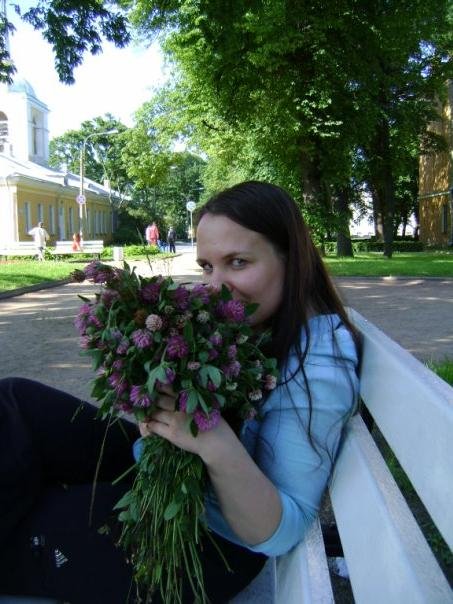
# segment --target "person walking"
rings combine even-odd
[[[155,222],[153,220],[152,224],[147,226],[145,233],[145,238],[149,245],[153,245],[157,247],[159,238],[159,231],[157,226]]]
[[[176,253],[175,244],[176,234],[175,230],[173,226],[170,226],[169,230],[167,234],[167,240],[169,247],[169,252],[172,253]]]
[[[37,252],[37,256],[39,261],[45,261],[44,251],[46,244],[50,237],[44,226],[44,222],[39,222],[37,226],[28,231],[28,234],[34,238],[35,245]]]

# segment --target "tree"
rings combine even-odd
[[[417,143],[428,120],[435,93],[451,71],[451,29],[448,22],[449,1],[382,0],[372,3],[345,0],[333,3],[277,1],[270,3],[231,2],[226,11],[224,2],[195,3],[147,2],[136,3],[133,18],[144,34],[167,30],[166,48],[182,73],[180,84],[185,110],[195,117],[192,130],[205,150],[207,138],[219,141],[224,152],[232,151],[247,136],[247,168],[260,172],[252,165],[255,158],[264,159],[268,172],[293,173],[299,178],[296,188],[308,212],[326,232],[337,219],[343,232],[354,186],[354,154],[360,149],[367,163],[369,188],[373,191],[376,215],[382,223],[386,255],[390,256],[394,225],[396,183],[400,178],[399,168],[409,161],[396,161],[404,155],[403,146],[409,139],[411,148]]]
[[[91,26],[109,16],[99,13],[101,5],[110,16],[127,11],[131,22],[146,39],[163,35],[165,47],[179,74],[171,97],[173,104],[171,112],[184,135],[209,157],[210,166],[206,174],[212,184],[222,177],[228,182],[243,177],[270,177],[290,189],[300,202],[321,242],[330,231],[340,231],[339,241],[348,242],[347,218],[359,178],[354,169],[362,161],[367,183],[375,201],[375,213],[382,226],[386,255],[390,256],[394,229],[397,187],[410,159],[403,157],[407,141],[411,150],[418,144],[444,80],[452,75],[452,0],[339,0],[327,3],[316,0],[233,1],[153,0],[131,0],[121,3],[121,11],[113,3],[91,4],[75,23],[88,22],[87,36],[79,27],[74,40],[89,45]],[[36,25],[55,36],[65,30],[72,5],[68,1],[59,14],[60,3],[50,1],[38,3],[53,10],[41,10]],[[62,19],[62,23],[46,29],[46,21]],[[146,180],[146,170],[137,165],[137,176]],[[58,56],[64,55],[64,46],[53,45]],[[76,60],[68,53],[66,65]],[[159,166],[152,162],[149,168],[159,170]],[[94,34],[96,50],[99,40]]]
[[[14,5],[17,13],[36,29],[42,31],[42,35],[52,47],[55,55],[55,67],[61,81],[68,84],[74,84],[73,69],[82,63],[85,53],[97,54],[102,51],[102,44],[105,39],[112,42],[118,47],[124,47],[130,42],[131,38],[127,19],[119,3],[113,2],[100,2],[96,0],[86,0],[82,3],[71,0],[39,0],[36,5],[22,13],[20,5]],[[0,81],[11,81],[11,58],[0,29]],[[3,23],[10,31],[15,28],[4,17]]]
[[[80,152],[84,144],[84,173],[86,177],[101,183],[108,180],[111,188],[121,196],[131,183],[121,159],[121,153],[127,129],[122,123],[110,114],[82,122],[80,130],[71,130],[62,135],[51,140],[49,147],[49,165],[56,168],[78,174],[80,170]],[[116,134],[103,134],[116,129]]]

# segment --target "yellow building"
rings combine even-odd
[[[430,125],[430,129],[444,137],[446,141],[448,151],[421,156],[419,168],[419,198],[420,220],[420,239],[425,244],[445,247],[453,245],[453,80],[448,85],[448,93],[446,101],[441,107],[441,117],[439,121]]]
[[[73,233],[80,231],[82,226],[82,211],[85,212],[84,239],[102,239],[107,244],[112,238],[112,222],[113,214],[112,199],[114,195],[107,187],[84,178],[84,189],[85,205],[81,206],[78,202],[80,183],[79,175],[58,171],[48,167],[48,107],[37,98],[29,82],[18,79],[12,85],[0,84],[0,244],[7,244],[19,241],[31,241],[28,231],[40,221],[44,222],[52,243],[57,240],[72,240]]]

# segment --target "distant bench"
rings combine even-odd
[[[38,253],[37,248],[35,242],[31,241],[24,242],[22,241],[17,241],[0,247],[0,256],[8,257],[23,256],[36,256]]]
[[[453,602],[453,593],[430,548],[361,416],[357,414],[349,423],[345,440],[334,470],[329,493],[356,604],[447,604]],[[364,341],[360,391],[364,404],[404,470],[447,545],[453,548],[453,389],[358,313],[350,310],[351,318],[363,335]],[[334,598],[320,521],[316,519],[303,542],[286,555],[268,560],[263,570],[247,588],[232,600],[229,604],[334,604]],[[58,604],[53,600],[0,596],[0,604]]]
[[[53,252],[56,257],[61,255],[78,254],[91,254],[95,257],[99,259],[101,254],[104,249],[104,244],[103,240],[86,240],[88,241],[83,241],[83,243],[80,250],[72,250],[73,241],[57,241],[54,248]]]

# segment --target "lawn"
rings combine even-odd
[[[7,261],[0,261],[0,292],[37,284],[46,281],[57,281],[68,278],[70,274],[75,268],[85,265],[78,262],[57,262],[53,261],[39,262],[35,260],[9,260]]]
[[[430,277],[453,277],[453,251],[423,253],[419,252],[405,253],[395,253],[391,259],[384,258],[381,253],[361,253],[352,258],[339,258],[332,256],[325,257],[325,261],[331,274],[335,276],[372,276],[376,277],[397,276]],[[44,281],[52,281],[67,278],[74,269],[85,265],[90,260],[78,258],[63,262],[48,261],[42,263],[32,260],[22,260],[0,261],[0,292],[35,284]],[[142,246],[124,246],[126,260],[145,259],[146,256]],[[101,259],[106,260],[112,258],[112,248],[106,248]],[[158,254],[159,258],[164,258],[166,254]]]
[[[376,276],[403,276],[426,277],[453,277],[453,252],[446,251],[444,252],[417,252],[395,253],[391,259],[387,259],[380,253],[375,252],[367,253],[359,253],[353,258],[338,258],[334,256],[328,256],[324,259],[332,276]]]

